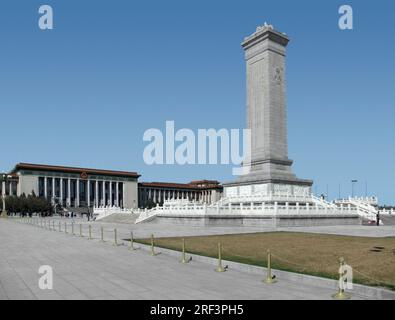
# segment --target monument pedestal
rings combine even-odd
[[[225,197],[247,196],[260,195],[266,197],[270,195],[273,200],[273,202],[276,201],[276,196],[283,198],[284,196],[297,197],[310,197],[311,193],[311,187],[314,181],[303,179],[299,179],[291,171],[292,160],[281,161],[266,160],[268,161],[255,162],[250,167],[250,173],[240,176],[236,181],[224,184],[224,191]]]

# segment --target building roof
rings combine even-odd
[[[138,186],[147,187],[165,188],[180,189],[200,190],[205,189],[222,189],[222,186],[216,181],[218,183],[214,184],[201,184],[201,180],[198,184],[194,182],[186,183],[179,183],[157,182],[140,182]],[[208,180],[203,180],[206,181],[210,181]]]
[[[193,181],[192,181],[188,184],[195,185],[220,185],[220,182],[216,180],[195,180]]]
[[[86,168],[73,167],[61,166],[48,165],[38,164],[22,163],[18,163],[11,172],[11,174],[15,174],[17,172],[21,170],[30,170],[51,171],[82,174],[83,173],[95,175],[107,175],[111,176],[130,177],[137,178],[141,176],[138,173],[134,172],[119,171],[109,170],[98,169]]]

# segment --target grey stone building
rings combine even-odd
[[[188,199],[193,201],[210,204],[219,200],[222,195],[223,188],[219,181],[212,180],[198,180],[187,183],[152,182],[143,182],[138,184],[139,203],[139,207],[144,208],[159,204],[161,205],[166,200]]]
[[[138,179],[140,175],[134,172],[82,168],[59,166],[37,164],[19,163],[7,174],[11,177],[6,182],[1,184],[1,194],[8,195],[26,195],[34,193],[38,196],[48,198],[54,203],[58,203],[65,207],[74,208],[87,208],[97,206],[115,206],[129,209],[138,207],[137,187]]]

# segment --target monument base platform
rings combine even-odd
[[[298,181],[279,181],[270,180],[266,181],[256,181],[254,184],[249,181],[244,183],[240,182],[230,183],[224,184],[224,197],[229,198],[248,197],[260,195],[263,198],[270,196],[274,202],[276,198],[282,198],[285,196],[292,198],[300,197],[309,198],[311,194],[311,184],[308,182],[302,184],[302,180]]]
[[[166,223],[178,225],[199,226],[234,226],[241,227],[239,226],[276,227],[295,227],[318,226],[351,225],[361,225],[362,221],[360,217],[352,214],[336,215],[331,214],[325,215],[316,215],[312,214],[308,215],[269,215],[262,215],[260,216],[254,215],[193,215],[170,214],[158,215],[148,223]]]

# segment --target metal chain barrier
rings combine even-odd
[[[267,276],[264,282],[269,283],[275,283],[274,277],[271,273],[271,263],[272,257],[282,262],[301,268],[301,271],[306,271],[307,267],[299,263],[292,261],[277,254],[273,254],[269,249],[267,252],[267,260],[268,264],[267,269]],[[35,217],[37,218],[14,218],[14,221],[53,231],[56,231],[55,226],[55,221],[52,219],[52,229],[51,226],[51,220],[47,220],[45,218]],[[352,271],[367,279],[379,284],[386,286],[395,284],[390,283],[379,280],[353,267],[352,266]],[[219,272],[223,272],[227,270],[228,266],[223,266],[222,263],[223,248],[221,243],[218,243],[218,264],[215,271]],[[181,263],[187,263],[192,259],[186,260],[185,238],[182,238],[182,250]],[[150,255],[155,256],[159,254],[155,251],[154,235],[151,233],[150,240]],[[331,296],[335,298],[349,298],[350,296],[344,293],[344,289],[339,288],[339,292]],[[130,242],[128,249],[133,251],[137,248],[134,247],[134,236],[132,230],[130,233]],[[113,243],[114,246],[119,246],[117,229],[113,229],[113,234],[114,238]],[[104,229],[102,225],[100,228],[100,241],[104,243]],[[350,262],[347,261],[348,265],[356,264],[364,258],[363,256]],[[93,240],[91,225],[88,225],[88,239]],[[79,227],[79,236],[84,237],[82,230],[82,225],[80,222]],[[74,235],[74,220],[70,225],[72,229],[70,234]],[[64,224],[64,233],[68,233],[67,228],[67,221]],[[242,255],[233,254],[234,257],[246,258]],[[59,220],[59,232],[62,232],[61,227],[61,223]],[[341,257],[341,265],[345,263]],[[47,221],[48,221],[48,229],[47,226]]]

